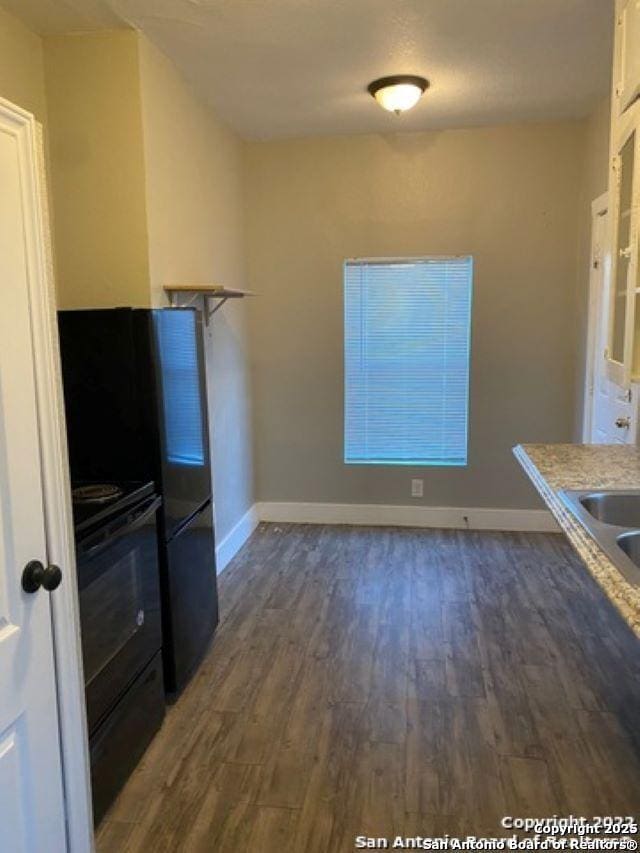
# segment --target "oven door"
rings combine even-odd
[[[77,553],[81,629],[88,724],[90,735],[126,689],[161,646],[161,636],[156,515],[162,499],[153,497],[117,519],[108,527],[87,537],[78,544]]]

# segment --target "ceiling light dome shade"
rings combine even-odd
[[[425,78],[413,75],[396,75],[376,80],[369,84],[368,91],[383,108],[391,112],[398,114],[410,109],[416,105],[430,84]]]

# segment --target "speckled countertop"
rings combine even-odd
[[[606,554],[567,508],[558,496],[559,491],[567,489],[640,489],[640,449],[626,445],[531,444],[514,447],[514,454],[528,475],[588,569],[637,635],[640,636],[640,587],[629,584]]]

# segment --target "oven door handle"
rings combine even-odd
[[[99,540],[96,544],[85,549],[81,549],[77,555],[85,559],[92,558],[108,547],[112,546],[116,540],[138,528],[162,505],[162,497],[156,497],[127,523],[120,527],[99,536]]]

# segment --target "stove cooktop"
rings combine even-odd
[[[154,493],[154,483],[134,481],[124,482],[81,483],[72,483],[72,502],[74,525],[76,535],[103,522],[128,509],[131,505],[140,501]]]
[[[96,483],[92,484],[83,485],[72,488],[72,498],[74,503],[81,504],[93,504],[97,503],[102,504],[109,503],[120,497],[124,492],[123,486],[111,483]]]

